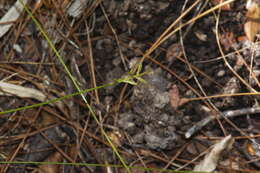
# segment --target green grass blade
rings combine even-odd
[[[65,96],[50,100],[49,101],[43,102],[36,104],[31,105],[18,108],[7,110],[0,112],[0,116],[2,114],[5,114],[14,112],[27,109],[34,108],[49,104],[57,102],[57,101],[61,101],[65,99],[71,98],[71,97],[86,93],[93,91],[97,89],[99,89],[110,86],[115,85],[116,82],[112,82],[114,83],[110,83],[103,85],[93,88],[83,90],[79,92],[76,92],[71,94],[65,95]]]

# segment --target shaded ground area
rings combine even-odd
[[[22,161],[29,162],[93,163],[101,165],[40,165],[32,163],[1,164],[0,172],[127,172],[122,168],[114,168],[107,164],[122,165],[117,152],[128,166],[154,169],[145,172],[161,172],[155,168],[174,170],[193,170],[217,141],[231,134],[234,139],[233,147],[222,155],[216,166],[216,171],[240,171],[245,172],[260,169],[259,124],[259,97],[256,93],[259,89],[259,45],[248,40],[244,32],[247,11],[245,2],[237,0],[214,11],[212,9],[221,3],[217,0],[212,1],[148,0],[112,0],[58,1],[47,0],[40,3],[28,1],[27,5],[59,53],[65,64],[60,61],[37,25],[30,17],[26,11],[21,12],[18,19],[10,22],[2,21],[1,25],[12,24],[11,28],[1,37],[0,68],[1,84],[0,108],[3,113],[0,117],[0,160],[10,162]],[[17,1],[0,1],[0,18],[4,16]],[[51,103],[5,112],[9,110],[28,106],[60,97],[64,98]],[[110,85],[79,94],[69,95],[85,89],[95,88],[106,84]],[[107,136],[117,149],[116,152],[108,141]],[[134,173],[146,171],[138,169],[130,169]],[[67,68],[73,77],[69,77]],[[154,43],[163,39],[158,45]],[[236,93],[252,93],[239,95]]]

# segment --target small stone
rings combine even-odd
[[[223,77],[225,75],[225,71],[224,70],[220,70],[219,72],[218,70],[217,76],[219,77]]]
[[[17,53],[22,53],[23,52],[21,47],[19,46],[21,45],[15,44],[14,43],[13,48]]]

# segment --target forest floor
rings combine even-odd
[[[42,172],[46,173],[61,172],[127,172],[140,173],[149,172],[194,171],[247,172],[260,170],[260,146],[259,141],[260,129],[259,84],[260,66],[260,48],[256,34],[260,29],[260,6],[240,0],[169,0],[43,0],[36,1],[23,0],[27,8],[21,5],[20,0],[0,1],[0,112],[0,172]],[[12,7],[16,13],[12,13],[6,18]],[[21,7],[13,8],[15,4]]]

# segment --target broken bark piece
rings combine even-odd
[[[19,17],[23,10],[23,5],[19,0],[17,0],[15,4],[11,7],[5,15],[1,18],[0,23],[1,24],[0,27],[0,38],[6,34],[10,29],[12,27],[13,23],[9,24],[8,22],[12,22],[16,21]],[[23,0],[23,3],[26,5],[28,2],[28,0]],[[4,23],[8,23],[8,24],[2,24]]]
[[[67,12],[68,15],[71,16],[75,18],[79,18],[82,14],[83,13],[87,6],[88,0],[76,0],[72,2],[69,6],[66,12]]]
[[[40,91],[36,89],[30,88],[25,87],[0,81],[0,95],[5,96],[15,96],[23,98],[31,98],[37,100],[41,102],[47,101],[47,97],[48,98],[45,94]],[[64,109],[64,104],[60,101],[56,101],[58,102],[53,103],[58,106],[57,107],[61,109],[61,110]],[[49,99],[55,99],[55,98],[51,96]]]

